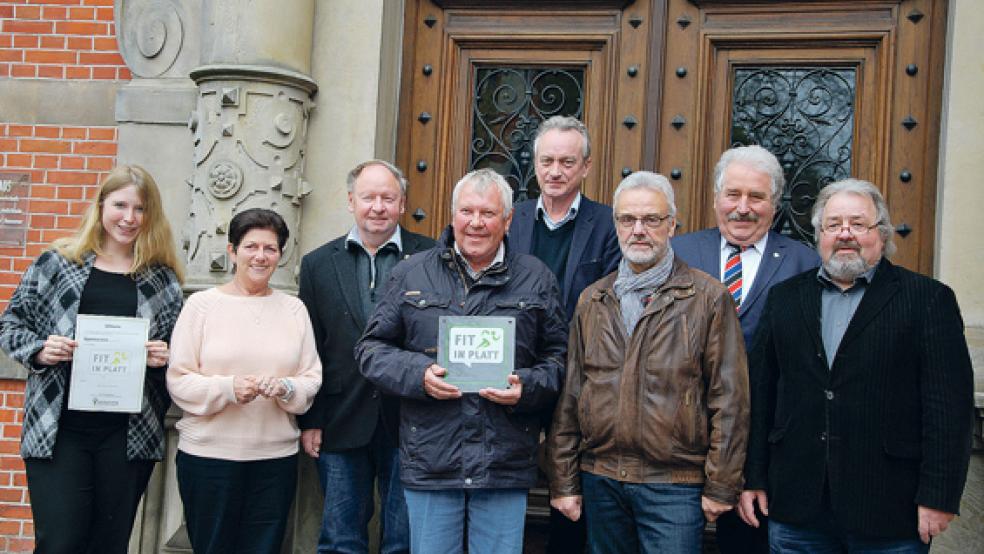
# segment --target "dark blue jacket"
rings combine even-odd
[[[805,271],[819,266],[820,260],[816,251],[799,242],[774,232],[770,230],[764,253],[751,289],[742,302],[738,313],[747,349],[750,347],[769,289],[776,284]],[[721,234],[717,227],[677,236],[670,240],[675,254],[692,267],[701,270],[720,281],[720,272]]]
[[[616,270],[621,259],[621,253],[615,231],[613,217],[611,208],[582,196],[578,213],[574,220],[574,229],[561,292],[562,301],[568,320],[572,320],[578,299],[582,291],[596,281]],[[514,213],[509,233],[509,244],[514,251],[527,254],[532,252],[537,200],[528,200],[514,206]]]
[[[531,256],[515,253],[507,243],[504,263],[489,270],[469,287],[453,250],[453,239],[449,228],[439,241],[439,246],[400,262],[391,272],[391,279],[355,349],[361,372],[384,393],[400,397],[400,456],[402,481],[407,488],[432,489],[491,488],[531,488],[537,479],[536,454],[540,431],[539,412],[556,401],[561,385],[567,345],[567,320],[562,309],[555,277],[543,263]],[[469,393],[455,400],[435,400],[423,391],[424,372],[436,359],[440,315],[509,316],[516,318],[514,366],[523,386],[519,404],[508,408]]]

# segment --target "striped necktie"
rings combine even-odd
[[[723,281],[734,300],[737,310],[740,306],[742,298],[742,269],[741,254],[746,248],[729,243],[728,244],[732,249],[725,263],[724,276]]]

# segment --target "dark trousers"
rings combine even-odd
[[[586,517],[583,508],[581,516],[577,521],[572,521],[551,506],[549,521],[549,533],[546,553],[551,554],[580,554],[585,552],[587,541]]]
[[[59,428],[52,459],[26,459],[25,463],[35,530],[35,552],[40,554],[57,553],[113,553],[126,554],[136,510],[154,467],[154,461],[128,461],[126,457],[126,427],[79,430]]]
[[[195,456],[179,451],[176,458],[177,480],[190,540],[195,554],[246,553],[275,554],[280,552],[289,512],[294,497],[297,474],[297,455],[280,458],[251,461],[232,461]]]
[[[721,515],[716,522],[716,542],[722,554],[769,554],[768,519],[756,508],[756,516],[760,524],[758,528],[751,527],[744,522],[737,513],[736,508]]]

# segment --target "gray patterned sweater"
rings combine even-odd
[[[96,256],[90,253],[81,266],[52,251],[46,251],[28,268],[0,320],[0,347],[29,370],[25,394],[21,449],[21,456],[25,458],[51,458],[55,442],[69,367],[68,362],[46,367],[36,364],[33,358],[50,334],[74,337],[76,317],[82,292]],[[163,417],[170,404],[164,382],[164,368],[147,368],[142,411],[128,417],[126,453],[129,460],[161,460],[164,452],[164,432]],[[168,341],[183,303],[182,291],[175,274],[170,268],[156,266],[135,275],[137,287],[137,316],[149,319],[149,339]]]

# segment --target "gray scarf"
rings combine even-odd
[[[674,258],[673,249],[668,243],[666,253],[662,259],[649,269],[640,273],[636,273],[630,268],[628,260],[623,257],[620,263],[617,277],[613,287],[620,304],[623,322],[629,336],[631,336],[644,311],[643,299],[654,292],[657,288],[666,282],[672,269]]]

